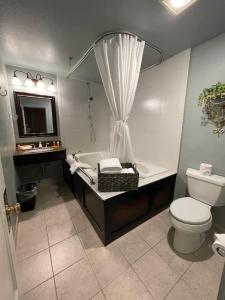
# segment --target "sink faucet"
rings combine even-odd
[[[49,144],[50,143],[46,143],[45,146],[47,148]]]
[[[34,150],[35,148],[35,144],[29,144],[31,145]]]

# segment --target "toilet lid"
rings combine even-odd
[[[178,220],[184,223],[193,224],[200,224],[205,223],[211,219],[211,210],[210,212],[211,207],[208,205],[194,199],[190,197],[186,197],[184,198],[180,198],[172,202],[170,206],[170,213]]]

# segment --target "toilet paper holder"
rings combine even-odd
[[[219,247],[217,247],[216,250],[219,255],[223,257],[225,257],[225,250]]]

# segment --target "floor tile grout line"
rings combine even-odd
[[[152,248],[153,248],[157,245],[164,239],[166,239],[164,238],[168,235],[166,233],[165,236],[160,239],[156,244],[152,246],[148,241],[146,241],[138,231],[139,230],[135,231],[141,239],[145,242]],[[170,230],[170,227],[169,228]]]
[[[100,289],[99,293],[102,289],[101,290],[101,286],[100,283],[97,277],[95,272],[94,271],[93,267],[88,256],[87,252],[85,248],[85,246],[82,240],[78,234],[78,236],[79,240],[82,246],[85,253],[86,258],[93,274],[97,282]]]
[[[134,268],[132,264],[131,267],[134,272],[138,278],[144,286],[154,300],[156,300],[156,299],[153,295],[152,293],[146,285],[145,283],[141,278]],[[149,252],[151,250],[150,248]]]
[[[133,263],[131,264],[121,250],[118,245],[114,245],[116,246],[113,246],[114,249],[114,247],[118,249],[122,256],[124,257],[128,264],[128,268],[121,273],[118,277],[114,279],[102,289],[103,294],[104,293],[104,289],[114,282],[117,278],[121,276],[131,268],[135,273],[137,276],[138,274],[136,273],[132,266],[133,264],[141,258],[148,252],[152,250],[152,248],[149,249],[140,257]],[[144,285],[148,292],[149,292],[149,291],[145,284]],[[138,275],[138,277],[140,281],[141,280],[142,284],[143,283],[141,279],[139,277]],[[154,298],[152,299],[156,299],[152,296],[151,292],[150,295]],[[148,245],[151,247],[149,244]]]
[[[169,290],[165,297],[162,299],[165,299],[172,290],[181,279],[186,272],[187,272],[194,262],[191,262],[190,266],[188,266],[186,270],[180,275],[177,275],[175,271],[171,267],[165,260],[162,256],[158,254],[154,248],[151,249],[164,261],[167,265],[178,277],[174,284],[172,286]]]
[[[102,293],[104,298],[105,299],[106,299],[105,294],[104,296],[103,290],[99,290],[101,291],[98,291],[95,295],[88,298],[88,300],[90,300],[94,299],[94,297],[98,295],[100,293]]]
[[[50,242],[49,244],[49,248],[50,256],[51,258],[51,253],[50,248],[72,237],[73,236],[77,235],[78,238],[80,242],[83,249],[85,257],[84,257],[83,257],[77,261],[70,265],[66,267],[66,268],[55,274],[54,275],[53,264],[52,266],[54,281],[55,287],[57,298],[58,298],[57,290],[56,286],[55,279],[56,276],[64,271],[77,263],[82,260],[86,257],[93,273],[98,283],[100,289],[98,293],[101,291],[101,287],[93,270],[90,263],[86,252],[84,248],[84,246],[79,236],[75,226],[73,222],[72,222],[72,218],[76,217],[79,213],[75,214],[77,215],[71,216],[70,221],[71,221],[75,230],[75,234],[55,244],[50,246]],[[51,226],[47,226],[47,224],[46,223],[46,226],[47,228]],[[51,259],[51,265],[52,263],[52,257]],[[44,213],[44,217],[46,217],[45,215]],[[47,229],[47,233],[48,235],[48,231]],[[83,232],[85,230],[84,228]]]
[[[148,292],[149,290],[143,281],[135,270],[133,266],[133,264],[134,264],[146,254],[151,251],[154,251],[154,253],[156,253],[168,266],[172,271],[176,274],[175,272],[163,258],[156,252],[154,248],[159,242],[160,244],[160,240],[155,246],[151,248],[144,254],[139,258],[132,264],[131,265],[132,268],[138,277],[145,286],[147,288]],[[164,298],[164,300],[167,296],[177,283],[182,277],[191,266],[194,263],[192,262],[190,266],[189,265],[186,271],[185,269],[185,272],[179,276],[178,275],[178,279],[177,279],[174,284]],[[151,296],[155,299],[151,293],[150,291]]]
[[[59,275],[59,274],[63,272],[69,268],[73,266],[79,262],[85,259],[85,257],[83,257],[79,259],[75,262],[74,262],[63,269],[58,272],[54,274],[53,272],[53,275],[55,277]]]
[[[47,251],[45,250],[49,249],[49,246],[45,248],[40,250],[37,252],[33,253],[33,254],[23,258],[24,259],[20,259],[16,260],[18,261],[18,263],[24,262],[23,261],[32,257],[36,255],[41,253],[42,252]]]
[[[188,266],[187,270],[185,270],[183,274],[180,275],[174,284],[169,290],[165,297],[162,299],[166,299],[166,298],[175,287],[179,282],[181,279],[182,281],[182,278],[186,272],[190,269],[193,264],[193,262],[189,265],[191,266]],[[189,286],[187,286],[191,289],[189,290],[192,290]]]
[[[55,290],[56,298],[58,300],[58,295],[56,285],[54,274],[53,264],[52,261],[52,257],[50,249],[50,245],[48,232],[47,225],[45,217],[45,213],[44,215],[44,219],[45,225],[47,236],[49,248],[48,248],[50,259],[51,266],[52,270],[54,285]]]
[[[49,248],[53,247],[61,243],[66,241],[66,240],[71,238],[75,236],[77,236],[77,235],[75,232],[74,234],[67,237],[49,246]]]
[[[26,295],[27,294],[40,286],[50,280],[53,279],[54,276],[53,276],[51,277],[50,277],[46,279],[42,282],[33,287],[21,295],[22,296]]]
[[[194,291],[194,290],[189,284],[186,280],[183,279],[184,275],[188,272],[191,267],[193,266],[194,262],[193,262],[189,268],[183,273],[180,279],[181,280],[185,281],[184,282],[190,290],[191,292],[196,293],[196,291]]]

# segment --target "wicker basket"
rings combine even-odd
[[[133,168],[135,173],[133,174],[125,174],[127,173],[119,174],[109,174],[101,173],[99,163],[98,166],[98,190],[101,192],[112,192],[136,190],[138,190],[139,174],[137,170],[133,164],[129,163],[123,163],[121,164],[123,168]]]

